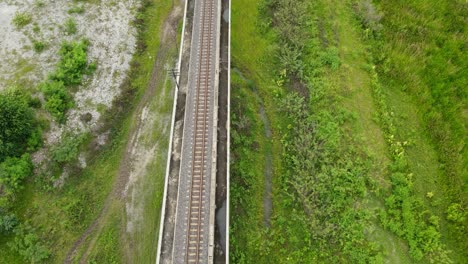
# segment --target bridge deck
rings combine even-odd
[[[172,259],[174,263],[211,263],[212,252],[213,234],[212,228],[214,215],[213,200],[213,169],[215,169],[216,131],[217,108],[216,104],[219,54],[219,8],[220,3],[216,0],[196,0],[195,5],[188,81],[188,85],[181,159],[174,240]]]

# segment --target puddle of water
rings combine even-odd
[[[228,8],[223,12],[223,16],[222,16],[224,21],[227,23],[229,22],[229,10]]]
[[[265,168],[264,172],[265,180],[265,186],[263,202],[264,212],[264,222],[265,226],[269,227],[273,204],[272,203],[272,166],[273,168],[272,153],[265,153]],[[269,121],[267,117],[263,106],[257,93],[257,98],[260,102],[259,111],[260,117],[264,125],[264,133],[268,140],[271,140],[272,134]]]
[[[218,227],[220,236],[220,244],[222,249],[225,254],[226,250],[226,200],[224,200],[221,207],[217,210],[216,215],[216,223]]]

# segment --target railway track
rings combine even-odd
[[[207,163],[209,135],[209,123],[211,96],[211,75],[213,68],[211,57],[213,56],[212,46],[215,28],[213,26],[213,20],[215,19],[214,0],[201,0],[201,12],[200,43],[198,75],[196,82],[196,92],[194,129],[191,176],[191,183],[190,188],[188,222],[185,261],[187,263],[200,263],[204,245],[203,240],[207,239],[204,235],[206,230],[204,230],[205,214],[205,207],[206,187],[205,178],[209,172],[207,172]]]

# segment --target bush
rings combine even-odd
[[[43,83],[40,89],[44,93],[46,101],[45,107],[51,114],[57,122],[61,123],[65,122],[65,115],[68,110],[74,106],[72,97],[67,90],[66,87],[81,84],[83,75],[90,73],[95,69],[96,65],[87,63],[87,48],[89,44],[85,39],[79,42],[65,42],[63,43],[59,52],[61,59],[55,71],[49,75],[49,80]]]
[[[45,96],[46,101],[45,105],[45,109],[50,112],[57,122],[62,123],[65,121],[65,115],[68,110],[73,107],[73,103],[72,98],[67,91],[62,81],[47,81],[41,85],[41,89]]]
[[[33,165],[29,154],[23,154],[20,158],[12,157],[8,157],[4,162],[0,163],[0,185],[2,188],[4,193],[8,196],[12,195],[16,192],[22,188],[22,183],[23,179],[31,175],[33,171]]]
[[[22,28],[28,24],[31,23],[32,19],[32,17],[30,13],[24,12],[17,12],[14,17],[12,21],[13,25],[19,29],[20,28]]]
[[[35,124],[35,119],[32,111],[28,104],[27,97],[18,90],[10,90],[0,94],[0,163],[6,158],[10,156],[17,156],[22,154],[26,150],[27,146],[28,140],[33,132]]]
[[[83,134],[75,135],[77,134],[66,133],[62,138],[60,144],[53,147],[51,152],[52,158],[55,162],[62,163],[69,162],[74,160],[78,157],[80,145],[86,140],[87,135]]]
[[[15,230],[15,237],[13,241],[8,243],[8,245],[11,249],[19,254],[27,261],[31,263],[39,263],[49,258],[50,252],[46,246],[42,243],[32,227],[26,224],[18,226]]]
[[[62,81],[65,86],[77,85],[81,84],[83,75],[90,72],[87,61],[87,48],[89,44],[87,40],[83,40],[79,42],[65,42],[63,43],[59,52],[61,59],[55,72],[50,75],[50,80]]]
[[[18,224],[18,220],[16,216],[13,214],[3,215],[0,211],[0,233],[4,234],[2,235],[7,235],[13,232],[15,228]]]
[[[447,214],[447,219],[456,223],[463,223],[466,219],[466,214],[463,209],[461,205],[457,203],[452,203],[448,208],[446,212]]]

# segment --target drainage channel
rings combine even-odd
[[[219,92],[218,101],[219,105],[218,112],[218,139],[217,152],[216,197],[216,204],[217,206],[215,220],[215,263],[220,264],[227,263],[227,231],[228,233],[227,220],[228,168],[228,130],[229,126],[228,122],[228,115],[229,111],[228,107],[229,71],[229,29],[230,15],[229,4],[230,0],[222,0],[221,15],[222,13],[220,39],[220,55]]]

